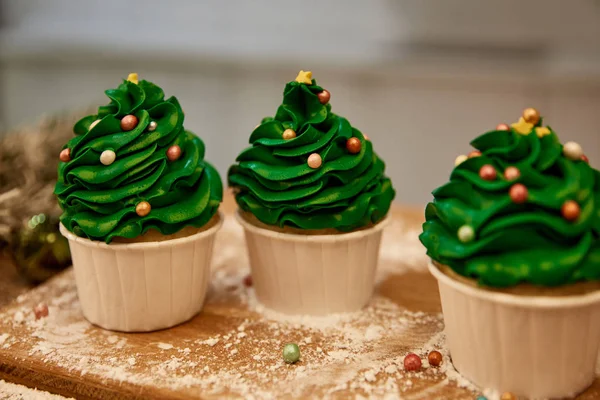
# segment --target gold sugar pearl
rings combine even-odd
[[[288,140],[295,138],[297,136],[295,131],[293,129],[289,129],[289,128],[285,130],[282,135],[283,139]]]
[[[142,217],[146,216],[150,213],[151,209],[151,207],[150,203],[146,201],[142,201],[136,205],[136,212],[138,216]]]

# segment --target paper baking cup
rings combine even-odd
[[[488,291],[469,286],[445,275],[434,265],[430,263],[429,268],[438,281],[444,317],[447,341],[454,366],[465,377],[481,387],[502,392],[508,391],[531,399],[572,397],[586,389],[593,382],[600,339],[600,291],[583,295],[555,297],[521,296]]]
[[[79,299],[84,316],[92,323],[106,329],[127,332],[137,332],[150,331],[168,328],[189,320],[202,309],[210,278],[210,266],[215,235],[222,223],[223,216],[219,215],[219,222],[207,230],[186,237],[158,242],[120,244],[114,243],[108,244],[79,237],[70,232],[61,223],[60,231],[69,241]]]
[[[344,234],[320,235],[308,235],[281,233],[257,227],[247,222],[238,212],[235,217],[244,228],[256,297],[263,305],[278,312],[291,315],[322,315],[360,310],[367,304],[372,294],[382,232],[388,218],[371,228]]]

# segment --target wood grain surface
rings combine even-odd
[[[422,210],[395,206],[392,223],[384,236],[375,295],[368,307],[359,313],[321,318],[286,318],[264,309],[254,300],[253,289],[243,284],[249,270],[242,232],[231,217],[224,225],[216,244],[211,288],[203,311],[191,321],[171,329],[147,334],[128,334],[105,331],[89,324],[80,313],[72,271],[68,270],[45,284],[20,296],[0,311],[0,379],[79,399],[158,399],[235,398],[352,398],[357,397],[417,399],[474,399],[481,393],[453,371],[444,345],[443,324],[436,281],[426,272],[426,258],[417,238],[422,218]],[[444,361],[438,369],[427,365],[419,372],[404,371],[402,364],[404,355],[409,351],[418,353],[425,361],[428,351],[439,349],[444,355]],[[299,363],[289,366],[282,361],[281,348],[288,342],[298,343],[303,354]],[[31,309],[41,301],[49,306],[50,316],[36,321]],[[600,399],[600,384],[597,380],[579,399]],[[222,206],[229,218],[235,206],[230,197]]]

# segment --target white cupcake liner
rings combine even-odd
[[[586,389],[593,382],[600,341],[600,291],[582,295],[550,297],[546,296],[521,296],[489,291],[469,286],[445,275],[434,265],[430,263],[429,268],[438,281],[444,317],[447,341],[454,366],[465,377],[482,388],[512,393],[532,399],[572,397]]]
[[[244,227],[254,286],[257,298],[264,306],[278,312],[290,315],[324,315],[334,313],[350,312],[359,310],[367,304],[372,294],[382,232],[389,219],[387,218],[371,228],[344,234],[320,235],[308,235],[281,233],[257,227],[244,220],[238,211],[235,218]]]
[[[79,237],[70,232],[61,223],[60,231],[69,241],[79,299],[84,316],[92,323],[106,329],[127,332],[143,332],[168,328],[187,321],[197,314],[202,308],[210,279],[210,266],[215,235],[223,222],[223,215],[219,213],[219,222],[207,230],[186,237],[158,242],[143,242],[126,244],[114,243],[108,244]]]

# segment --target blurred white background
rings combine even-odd
[[[430,199],[431,190],[447,180],[456,155],[470,152],[469,141],[499,123],[516,121],[525,106],[535,106],[563,140],[578,140],[596,168],[600,166],[600,1],[596,0],[427,0],[257,0],[203,1],[181,0],[150,1],[136,0],[1,0],[2,21],[0,40],[0,126],[4,130],[34,121],[43,114],[107,103],[102,91],[116,86],[132,70],[163,87],[167,95],[177,95],[186,112],[186,126],[205,140],[208,158],[224,173],[247,142],[249,134],[262,117],[275,114],[285,83],[295,78],[299,69],[311,70],[318,83],[332,92],[332,109],[370,136],[397,188],[399,203],[423,204]]]

